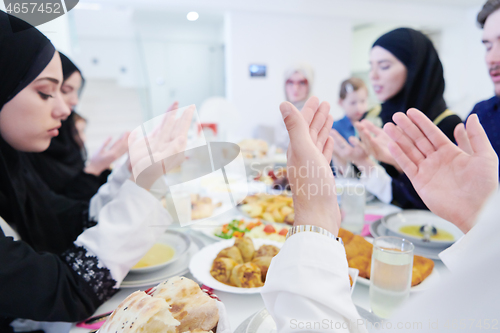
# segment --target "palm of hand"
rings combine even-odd
[[[483,176],[490,173],[478,174],[477,171],[482,170],[487,166],[491,170],[496,170],[495,163],[486,163],[485,159],[475,156],[471,156],[462,151],[454,145],[449,145],[439,149],[431,154],[423,161],[418,166],[418,170],[412,181],[415,188],[424,202],[431,211],[449,221],[454,221],[459,228],[478,212],[484,200],[475,194],[484,191],[489,191],[492,185],[488,178]],[[450,197],[451,192],[453,195],[453,201],[449,200],[443,200],[443,198]],[[475,177],[469,176],[475,173]]]

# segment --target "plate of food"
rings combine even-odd
[[[260,174],[253,180],[262,182],[268,186],[267,193],[274,194],[279,194],[283,193],[289,195],[291,194],[291,188],[288,180],[286,167],[282,167],[275,170],[271,170],[266,173],[268,174]]]
[[[257,239],[253,240],[247,237],[241,237],[212,244],[206,247],[192,258],[189,267],[190,271],[197,280],[211,288],[231,293],[244,294],[249,294],[260,293],[261,288],[264,284],[266,276],[271,260],[280,250],[282,243],[261,239]]]
[[[441,218],[429,211],[421,210],[406,210],[394,213],[387,216],[382,219],[382,225],[393,233],[408,240],[417,245],[427,247],[447,247],[451,245],[457,240],[464,235],[462,231],[452,223]],[[431,236],[429,242],[424,242],[424,237],[421,231],[425,225],[430,225],[434,227],[434,232]]]
[[[154,271],[143,273],[134,273],[130,272],[121,283],[120,288],[141,288],[151,286],[173,276],[185,274],[189,272],[189,263],[192,257],[205,246],[202,240],[194,236],[187,236],[192,240],[188,251],[178,260],[160,269]]]
[[[339,236],[343,240],[349,267],[358,269],[359,271],[358,281],[362,284],[369,285],[370,283],[371,262],[372,250],[373,252],[372,238],[366,238],[352,233],[342,228],[339,231]],[[433,260],[420,256],[414,254],[412,277],[412,286],[410,290],[413,292],[420,291],[427,289],[439,279],[439,274],[434,268],[434,264]]]
[[[275,223],[274,224],[268,223],[264,223],[259,219],[255,219],[235,218],[229,222],[214,228],[205,228],[198,230],[211,239],[220,241],[226,239],[231,239],[237,237],[247,236],[253,239],[259,238],[262,239],[266,239],[283,243],[285,240],[289,227],[288,225]]]
[[[237,208],[246,216],[253,218],[258,218],[264,221],[269,222],[283,223],[293,225],[295,213],[294,215],[293,199],[291,196],[283,194],[277,195],[262,193],[247,196]]]
[[[130,273],[147,273],[156,271],[164,268],[167,266],[172,264],[186,254],[191,244],[191,239],[186,235],[180,232],[172,230],[166,230],[164,234],[160,236],[160,237],[150,250],[140,259],[138,263],[131,268]]]

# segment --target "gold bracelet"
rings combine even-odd
[[[339,242],[343,245],[345,245],[340,237],[337,237],[327,230],[323,228],[317,226],[311,225],[297,225],[299,226],[294,226],[289,229],[287,234],[286,236],[286,240],[292,236],[293,235],[302,232],[313,232],[321,234],[333,239]]]

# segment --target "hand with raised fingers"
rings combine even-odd
[[[363,169],[367,168],[367,171],[370,166],[374,165],[374,162],[370,158],[364,146],[358,139],[354,137],[350,137],[348,142],[334,129],[330,130],[330,135],[334,141],[334,155],[339,157],[342,160],[347,161],[356,165],[359,169]]]
[[[112,137],[109,137],[103,144],[95,154],[93,154],[84,170],[86,173],[91,174],[98,176],[104,171],[110,168],[111,164],[126,153],[128,149],[128,139],[131,132],[125,132],[122,136],[111,145]]]
[[[329,164],[332,156],[333,146],[333,139],[328,135],[333,123],[333,117],[329,115],[330,105],[326,102],[319,103],[318,97],[310,97],[300,113],[290,102],[284,102],[279,106],[290,138],[290,143],[287,153],[287,173],[293,195],[295,212],[295,225],[317,225],[337,235],[340,224],[340,214],[337,201],[335,182]]]
[[[498,157],[492,147],[476,115],[471,115],[467,121],[466,130],[463,124],[457,125],[454,133],[458,146],[452,143],[433,122],[421,112],[416,109],[409,109],[406,115],[402,113],[396,113],[393,117],[395,124],[388,123],[384,126],[384,130],[395,142],[389,144],[389,148],[396,161],[411,181],[416,191],[430,210],[437,215],[453,223],[465,233],[472,228],[481,209],[488,198],[498,187]]]
[[[159,177],[178,166],[184,161],[184,151],[187,145],[187,138],[188,132],[195,109],[194,105],[184,109],[181,116],[177,118],[178,109],[168,111],[158,119],[160,124],[148,135],[144,138],[142,133],[136,133],[139,139],[130,143],[129,153],[130,159],[130,169],[133,174],[132,179],[140,186],[148,190]],[[138,132],[142,132],[142,129],[137,129]]]
[[[402,172],[402,170],[397,163],[390,152],[388,147],[389,143],[394,141],[384,132],[384,130],[376,126],[371,122],[365,119],[354,125],[358,132],[361,140],[367,152],[377,160],[384,163],[392,165],[400,172]]]

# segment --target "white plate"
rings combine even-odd
[[[184,256],[171,265],[168,266],[160,270],[153,272],[142,274],[129,273],[121,283],[120,288],[141,288],[155,285],[171,277],[185,274],[189,272],[189,263],[191,259],[204,245],[204,242],[193,236],[189,236],[192,241],[189,249]]]
[[[252,294],[261,292],[262,287],[254,288],[242,288],[230,286],[222,283],[213,278],[210,272],[213,262],[219,252],[226,248],[234,245],[234,239],[224,240],[207,246],[202,250],[193,256],[189,265],[190,272],[198,281],[213,289],[231,293],[242,294]],[[283,247],[283,243],[273,241],[264,239],[253,239],[254,245],[256,250],[265,244],[268,245],[273,245],[279,248]],[[353,281],[351,292],[352,293],[358,277],[359,269],[349,268],[349,274]]]
[[[189,265],[189,269],[194,277],[200,282],[211,288],[229,293],[244,294],[253,294],[261,292],[262,287],[254,288],[242,288],[230,286],[222,283],[213,278],[210,272],[213,262],[213,261],[221,250],[234,245],[234,239],[225,240],[207,246],[193,256]],[[261,239],[253,239],[254,245],[256,250],[263,245],[273,245],[281,249],[282,243]]]
[[[277,328],[275,323],[271,316],[266,308],[265,308],[255,314],[248,322],[247,327],[238,327],[235,332],[242,333],[273,333],[277,332]],[[378,324],[382,323],[382,319],[381,319],[372,313],[358,306],[356,306],[357,311],[362,318],[373,324],[379,323]]]
[[[447,247],[423,247],[418,244],[414,244],[415,248],[414,249],[414,255],[418,255],[434,260],[441,260],[439,254]],[[389,230],[384,227],[380,220],[373,222],[370,226],[370,233],[374,238],[384,236],[399,236],[393,233]]]
[[[415,245],[426,247],[446,247],[451,245],[463,235],[459,228],[453,224],[437,216],[429,211],[421,210],[405,210],[400,212],[394,213],[387,216],[382,219],[382,223],[387,229],[401,237],[410,240]],[[429,223],[437,228],[449,232],[455,237],[453,241],[432,240],[429,242],[424,242],[423,237],[412,236],[399,231],[402,226],[413,225],[421,226]]]
[[[434,266],[433,270],[429,276],[423,281],[419,284],[415,286],[410,288],[410,292],[418,292],[423,291],[428,289],[438,282],[440,278],[440,275]],[[360,284],[368,286],[370,286],[370,280],[363,277],[358,276],[358,280]],[[365,237],[365,239],[371,243],[373,243],[373,239],[371,238]]]
[[[140,268],[133,268],[129,271],[134,274],[143,273],[147,273],[156,271],[164,268],[174,263],[186,253],[190,247],[191,243],[191,239],[186,235],[180,232],[172,230],[166,230],[164,234],[158,239],[156,243],[168,245],[172,247],[175,251],[174,255],[171,260],[158,265]]]
[[[195,229],[204,235],[213,240],[220,241],[222,241],[227,240],[216,236],[214,235],[222,231],[222,225],[230,222],[226,221],[226,222],[215,228],[211,227],[201,228],[203,227],[195,228]],[[291,227],[287,224],[283,223],[274,223],[265,221],[261,219],[260,219],[265,225],[269,224],[275,226],[273,227],[278,228]],[[251,218],[239,216],[239,217],[232,218],[237,220],[244,219],[246,223],[252,220],[257,220]],[[253,239],[257,239],[252,237],[251,237]]]

